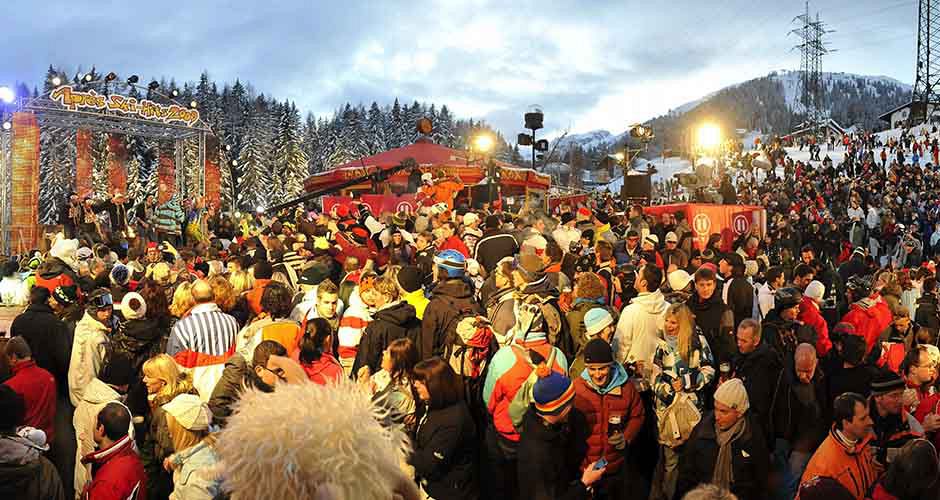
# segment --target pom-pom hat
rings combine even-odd
[[[536,369],[539,377],[533,388],[533,399],[536,412],[542,415],[557,415],[563,412],[573,400],[575,395],[574,385],[568,377],[552,370],[546,364],[540,364]]]

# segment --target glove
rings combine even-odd
[[[619,450],[624,450],[626,443],[623,432],[618,432],[608,436],[608,443],[616,449]]]

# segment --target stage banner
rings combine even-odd
[[[14,187],[11,198],[12,204],[11,231],[13,252],[20,253],[35,248],[40,238],[38,201],[39,187],[39,176],[40,132],[36,114],[18,112],[13,114],[12,125],[12,160],[11,179]]]
[[[110,134],[108,140],[108,149],[109,153],[108,160],[108,169],[110,185],[110,193],[113,194],[117,192],[127,195],[127,177],[126,166],[128,154],[126,148],[124,135],[118,134]]]
[[[414,213],[418,204],[415,200],[415,194],[399,195],[372,195],[366,194],[355,198],[344,196],[326,196],[322,197],[322,205],[324,212],[331,212],[334,206],[344,205],[352,209],[355,204],[362,204],[368,207],[373,215],[378,216],[385,212],[396,213],[400,211],[404,211],[408,213]]]
[[[170,200],[175,193],[176,185],[176,176],[174,159],[175,151],[175,144],[171,141],[162,141],[159,146],[158,171],[158,205],[161,205]]]
[[[205,145],[206,150],[205,157],[205,198],[206,206],[220,207],[220,192],[221,176],[219,160],[219,140],[215,136],[207,135]]]
[[[721,251],[731,251],[734,241],[742,235],[749,234],[762,239],[766,232],[766,212],[764,208],[756,206],[731,205],[693,204],[674,204],[644,207],[644,213],[658,216],[665,213],[683,212],[693,233],[693,246],[700,250],[704,249],[711,234],[721,234]]]
[[[93,164],[91,150],[92,132],[82,129],[76,131],[76,191],[80,198],[93,195]]]

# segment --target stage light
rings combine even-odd
[[[56,76],[52,78],[51,82],[53,86],[57,86],[61,85],[62,82],[60,77]]]
[[[240,219],[241,217],[241,213],[236,211],[234,215],[236,219]]]
[[[198,107],[198,103],[194,100],[190,102],[190,108],[195,109]]]
[[[537,104],[534,104],[529,106],[524,116],[525,129],[536,130],[543,128],[543,122],[544,114],[541,106]]]
[[[232,149],[231,145],[227,144],[224,145],[224,150],[227,152],[231,151]]]
[[[474,138],[474,146],[477,151],[482,152],[487,152],[492,149],[493,145],[493,140],[491,136],[487,134],[480,134]]]
[[[174,97],[178,97],[179,95],[179,91],[178,89],[174,89],[171,91],[171,95]]]
[[[703,148],[708,149],[716,148],[721,143],[721,130],[715,123],[704,123],[698,128],[697,137],[698,145]]]
[[[234,158],[231,162],[231,164],[233,167],[237,167],[238,165],[238,161],[235,159]]]
[[[2,125],[3,130],[10,130],[12,127],[12,123],[8,121],[5,121]]]
[[[118,75],[114,72],[110,72],[106,75],[105,80],[106,82],[110,82],[116,80]]]
[[[263,214],[264,212],[264,208],[260,206],[256,207],[256,212],[259,214]]]
[[[148,89],[152,91],[155,90],[160,87],[160,86],[159,82],[155,81],[153,81],[148,85]]]
[[[139,81],[139,76],[137,75],[132,75],[126,80],[127,84],[132,85],[137,84]]]
[[[12,88],[5,86],[0,86],[0,101],[7,103],[12,103],[15,98],[15,93]]]
[[[93,75],[90,73],[88,73],[84,75],[83,80],[86,82],[92,82],[93,80]]]

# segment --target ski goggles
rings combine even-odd
[[[91,304],[94,308],[98,309],[102,309],[106,308],[113,307],[113,299],[110,293],[99,295],[91,299]]]

